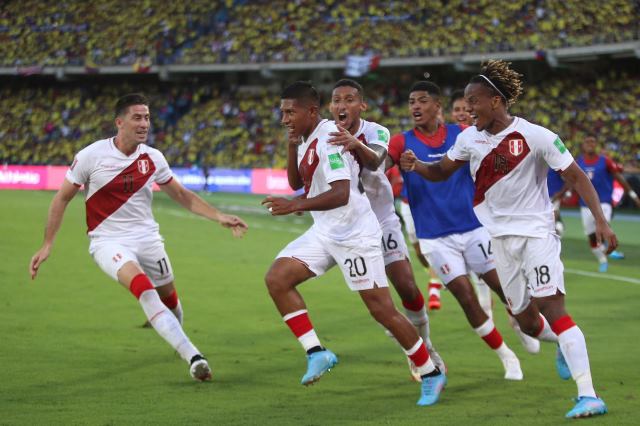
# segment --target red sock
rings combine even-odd
[[[482,339],[494,350],[500,347],[503,343],[503,339],[501,335],[497,329],[493,327],[493,330],[488,334],[484,336],[482,336]]]
[[[418,295],[414,300],[410,301],[402,301],[403,306],[408,310],[412,311],[417,312],[421,311],[424,307],[424,300],[423,296],[421,292],[418,292]]]
[[[314,329],[310,321],[308,314],[306,310],[302,310],[285,316],[284,319],[286,323],[296,337],[298,338]]]
[[[427,363],[427,362],[429,358],[429,354],[424,343],[422,343],[416,352],[408,356],[412,361],[416,367],[418,367],[422,366]]]
[[[139,299],[142,293],[148,290],[153,290],[154,286],[149,279],[144,273],[140,273],[133,278],[129,287],[130,292],[138,299]]]
[[[565,315],[554,322],[551,326],[554,333],[559,336],[563,332],[575,326],[576,326],[570,315]]]
[[[165,306],[170,309],[174,309],[177,307],[179,299],[178,298],[177,293],[174,288],[174,291],[169,295],[161,299]]]

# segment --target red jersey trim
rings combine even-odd
[[[418,130],[418,128],[414,128],[413,131],[419,141],[432,148],[439,148],[445,143],[447,134],[447,127],[440,123],[436,131],[433,135],[426,135]]]
[[[476,189],[473,202],[474,207],[483,202],[487,191],[500,180],[506,176],[526,158],[531,151],[524,137],[518,132],[512,132],[506,136],[498,145],[483,158],[476,173],[475,185]]]
[[[305,194],[308,194],[312,181],[315,171],[319,164],[319,158],[317,154],[317,147],[318,139],[314,139],[308,147],[298,167],[298,172],[304,184],[304,188]]]
[[[167,181],[162,183],[158,183],[158,185],[162,186],[168,184],[173,180],[173,176],[171,176]]]
[[[121,207],[136,193],[145,186],[148,181],[153,175],[156,169],[155,165],[149,155],[145,153],[138,156],[128,167],[123,170],[109,182],[94,193],[91,197],[86,200],[86,215],[88,232],[95,230],[101,223],[114,213]]]

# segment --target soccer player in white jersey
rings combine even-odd
[[[232,230],[234,236],[241,237],[247,229],[247,225],[238,217],[222,213],[173,179],[170,168],[161,152],[145,144],[150,126],[150,116],[147,98],[141,94],[128,94],[119,99],[115,107],[115,123],[118,129],[115,137],[97,141],[80,151],[75,158],[60,189],[53,199],[49,211],[43,245],[32,258],[30,264],[31,278],[35,278],[42,263],[48,258],[68,204],[83,184],[86,198],[86,215],[90,242],[89,251],[94,260],[104,272],[127,288],[138,300],[151,325],[190,365],[190,373],[194,379],[203,381],[211,379],[211,370],[206,360],[182,330],[182,311],[174,286],[173,270],[151,209],[153,183],[157,183],[169,196],[191,212],[217,222]]]
[[[393,191],[384,170],[388,144],[390,135],[388,129],[379,124],[361,119],[361,113],[367,109],[362,86],[354,80],[342,79],[335,83],[331,98],[330,111],[339,130],[331,134],[330,144],[344,147],[343,152],[352,151],[361,165],[361,183],[382,230],[382,246],[386,273],[400,297],[407,317],[423,339],[434,362],[442,372],[446,369],[440,356],[434,349],[429,336],[429,321],[423,296],[416,284],[409,258],[407,246],[403,235],[400,221],[395,211]],[[409,359],[412,376],[416,381],[421,379]]]
[[[470,170],[475,182],[474,209],[478,217],[491,234],[498,274],[507,300],[523,331],[542,340],[557,342],[559,346],[556,361],[558,372],[563,379],[573,378],[577,382],[578,396],[575,406],[566,415],[569,419],[604,414],[608,411],[605,403],[597,397],[593,386],[585,339],[582,332],[565,309],[564,298],[565,292],[562,262],[560,258],[560,240],[554,229],[554,216],[546,185],[547,171],[549,167],[560,172],[562,176],[580,195],[595,218],[595,232],[597,240],[607,242],[610,251],[617,247],[617,238],[609,226],[600,206],[597,194],[589,179],[576,163],[558,135],[545,128],[509,114],[508,109],[522,92],[521,75],[509,68],[509,63],[498,60],[490,60],[484,64],[480,74],[472,77],[464,92],[475,124],[462,132],[446,156],[436,163],[418,162],[412,153],[403,153],[400,166],[405,170],[414,171],[428,180],[444,181],[466,163],[470,163]]]
[[[308,366],[301,382],[306,386],[316,381],[338,362],[336,355],[322,345],[310,321],[306,306],[297,286],[307,280],[319,276],[337,264],[351,290],[357,291],[374,319],[392,333],[415,365],[422,377],[421,394],[418,405],[435,405],[447,378],[434,364],[423,341],[407,318],[395,309],[387,284],[380,242],[383,234],[366,196],[360,192],[358,176],[360,169],[352,153],[341,154],[342,148],[326,144],[331,132],[339,131],[334,123],[321,118],[319,112],[319,94],[309,82],[296,82],[286,88],[281,95],[282,124],[288,129],[288,179],[293,190],[304,188],[305,196],[292,199],[269,196],[263,202],[273,215],[284,215],[309,210],[314,220],[313,226],[281,251],[267,273],[265,279],[269,293],[284,321],[307,352]]]

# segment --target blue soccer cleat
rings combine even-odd
[[[558,374],[561,379],[566,380],[570,379],[572,376],[569,367],[563,354],[559,346],[558,345],[556,356],[556,369]]]
[[[439,375],[433,376],[423,377],[421,385],[421,395],[417,403],[418,406],[425,406],[434,405],[438,401],[439,397],[447,382],[446,375],[442,371]]]
[[[608,270],[608,263],[606,262],[602,263],[600,263],[599,266],[598,271],[601,273],[606,273]]]
[[[575,400],[577,402],[573,409],[568,412],[565,417],[568,418],[582,418],[605,414],[608,412],[607,407],[603,400],[599,398],[595,397],[585,397],[577,397]]]
[[[612,259],[617,260],[621,260],[625,258],[625,257],[624,253],[614,250],[609,254],[609,258]]]
[[[320,377],[338,363],[338,359],[336,355],[329,350],[326,349],[321,351],[315,352],[307,356],[308,362],[307,370],[305,374],[302,378],[301,383],[306,386],[312,384],[320,379]]]

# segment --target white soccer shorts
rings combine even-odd
[[[338,242],[323,236],[312,227],[302,235],[290,243],[278,254],[276,258],[292,258],[302,263],[316,276],[320,276],[336,264],[340,267],[347,284],[352,291],[358,291],[388,286],[380,242],[381,238],[380,234],[370,237]]]
[[[560,256],[561,247],[560,238],[556,235],[551,233],[545,238],[539,238],[516,236],[506,236],[493,238],[493,249],[496,259],[496,267],[506,299],[513,314],[518,314],[524,311],[529,304],[531,297],[537,298],[555,295],[559,291],[565,295],[565,290],[563,273],[564,269]]]
[[[409,253],[399,219],[397,215],[394,213],[380,223],[382,230],[382,249],[385,267],[386,266],[397,261],[409,260]]]
[[[480,276],[495,268],[495,261],[493,255],[490,236],[484,227],[479,227],[469,232],[454,234],[434,239],[419,239],[420,249],[445,285],[460,276],[473,272]]]
[[[117,281],[117,274],[120,268],[130,260],[138,264],[149,278],[155,287],[159,287],[168,284],[174,280],[173,271],[170,260],[165,250],[162,240],[143,241],[129,240],[117,240],[96,238],[91,241],[89,251],[94,260],[105,273]]]
[[[595,233],[596,228],[595,223],[595,219],[592,214],[588,207],[581,207],[580,211],[582,219],[583,227],[586,236]],[[600,204],[606,220],[609,224],[611,222],[612,214],[612,208],[611,204],[607,203],[602,203]]]
[[[416,233],[415,226],[409,204],[403,200],[402,200],[400,204],[400,214],[403,220],[409,241],[412,245],[418,242],[418,239]]]

